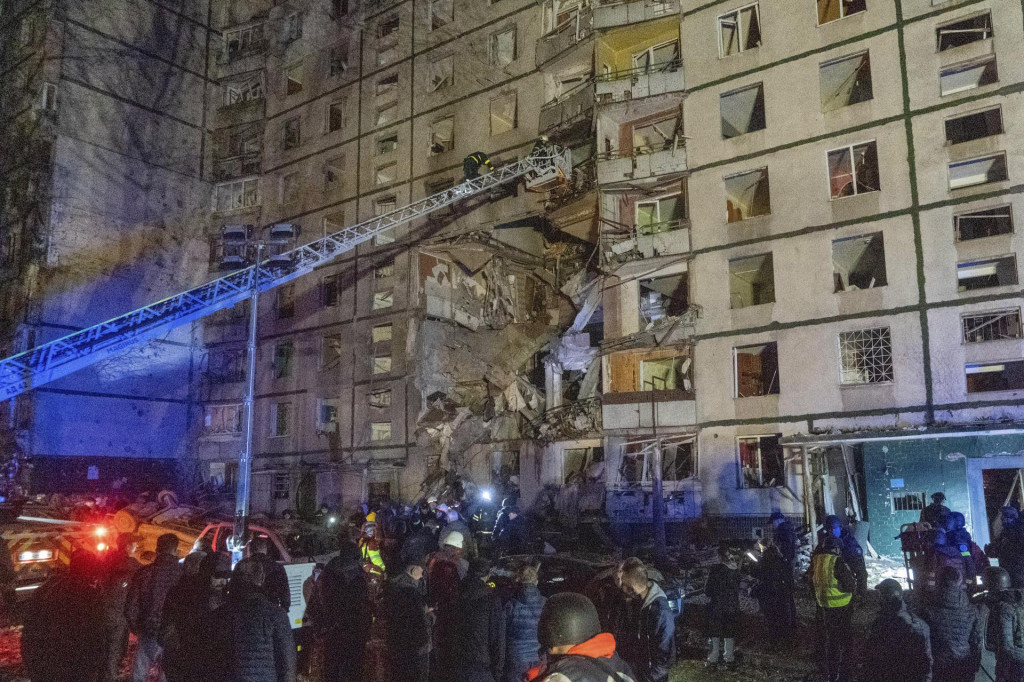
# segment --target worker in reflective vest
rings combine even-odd
[[[482,165],[488,173],[494,170],[491,161],[486,153],[479,151],[471,154],[464,159],[464,172],[466,180],[475,179],[481,175],[480,170]]]
[[[813,592],[818,608],[818,633],[822,639],[820,648],[825,658],[824,664],[829,682],[843,682],[847,679],[850,665],[846,659],[847,647],[850,638],[851,618],[851,601],[857,586],[856,577],[842,556],[842,546],[840,539],[842,528],[838,516],[827,516],[824,525],[824,536],[812,555],[810,571]]]
[[[360,555],[366,575],[371,599],[375,600],[379,595],[383,585],[386,572],[386,568],[380,551],[381,542],[377,535],[377,528],[375,514],[371,513],[362,527],[359,542]]]

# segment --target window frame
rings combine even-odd
[[[455,81],[454,57],[453,53],[443,56],[430,61],[427,85],[427,92],[436,92],[447,88],[453,86]],[[444,77],[438,80],[434,84],[434,79],[437,72],[441,72]],[[443,65],[444,71],[441,70]]]
[[[757,253],[728,259],[727,263],[729,270],[729,286],[730,310],[738,310],[776,303],[776,291],[775,280],[774,255],[772,251],[761,253]],[[771,296],[770,300],[766,300],[753,302],[748,305],[734,306],[733,301],[733,264],[743,261],[753,261],[759,259],[763,269],[765,264],[769,264],[771,269]]]
[[[318,370],[323,371],[339,367],[343,358],[344,348],[343,336],[339,333],[333,333],[320,335],[318,366]],[[336,358],[330,356],[329,351],[333,352],[337,349]]]
[[[870,49],[865,49],[860,51],[826,60],[818,64],[819,88],[819,100],[822,113],[829,113],[874,100],[874,92],[873,75],[871,64]],[[870,97],[853,102],[849,102],[830,108],[825,108],[825,103],[820,101],[824,94],[822,87],[822,71],[827,67],[853,60],[858,58],[866,61],[869,84],[871,90]],[[862,64],[854,73],[859,73],[864,67]]]
[[[750,134],[765,130],[767,129],[767,113],[766,92],[763,80],[726,91],[719,94],[719,101],[720,135],[722,140],[730,140],[740,138]],[[761,127],[748,128],[741,132],[735,135],[726,135],[725,126],[726,118],[724,114],[723,104],[729,98],[751,90],[757,90],[759,94],[758,98],[761,103],[761,120],[763,124]]]
[[[971,210],[953,214],[954,239],[956,243],[980,239],[984,239],[1006,235],[1011,235],[1015,233],[1015,225],[1013,207],[1012,203],[1007,203],[994,206],[976,208]],[[963,217],[978,214],[984,211],[997,211],[1005,209],[1009,214],[1009,223],[1010,229],[1005,232],[1001,232],[968,239],[963,239],[961,229],[959,223],[959,219]]]
[[[960,113],[946,117],[943,121],[946,146],[954,146],[992,137],[1005,134],[1005,124],[1002,113],[1002,104],[997,104],[994,106],[987,106],[982,108]],[[951,122],[969,118],[975,116],[988,114],[993,111],[998,113],[999,130],[995,132],[990,132],[984,135],[956,141],[951,140],[948,126]]]
[[[762,167],[733,173],[723,177],[723,187],[726,197],[726,220],[727,224],[742,223],[760,217],[772,215],[771,198],[771,190],[770,173],[767,165]],[[768,197],[767,212],[752,214],[741,214],[742,217],[736,220],[732,220],[729,212],[729,181],[746,176],[752,176],[758,173],[767,186],[768,192]],[[748,206],[751,207],[755,205],[752,201]],[[762,181],[759,178],[757,185]],[[752,187],[756,187],[755,183]]]
[[[455,117],[453,113],[430,121],[428,132],[429,136],[428,141],[428,156],[433,157],[453,151],[455,148]],[[447,147],[439,151],[434,151],[435,126],[446,122],[451,120],[451,136]]]
[[[739,435],[735,437],[735,446],[738,480],[738,488],[742,490],[767,490],[782,487],[786,484],[786,472],[785,449],[781,442],[782,433],[763,434]],[[782,480],[775,485],[765,485],[763,481],[764,473],[764,458],[762,452],[761,442],[766,439],[775,439],[780,450],[780,458],[782,467],[781,476]],[[752,441],[756,441],[758,454],[758,472],[761,479],[760,485],[754,486],[747,486],[743,468],[743,459],[740,445],[741,441]]]
[[[936,48],[936,52],[939,53],[943,52],[986,40],[991,40],[994,36],[994,26],[990,9],[965,16],[962,16],[939,25],[935,26]],[[942,30],[955,25],[977,19],[983,17],[987,17],[988,21],[987,32],[986,36],[969,42],[944,48],[942,46]]]
[[[945,97],[999,84],[999,73],[998,62],[995,52],[975,58],[940,67],[938,83],[940,97]],[[943,89],[943,76],[966,71],[977,66],[988,66],[990,63],[994,71],[994,79],[987,83],[980,83],[945,91]]]
[[[845,199],[881,192],[881,166],[878,152],[877,139],[866,140],[835,148],[827,149],[825,154],[826,176],[830,201]],[[867,145],[874,145],[874,157],[876,164],[875,170],[878,176],[878,188],[864,192],[857,191],[857,169],[854,161],[856,148]],[[853,194],[841,195],[832,195],[832,176],[829,161],[829,156],[836,151],[848,151],[850,155],[851,173],[851,180],[854,190]]]
[[[294,413],[292,401],[280,401],[271,404],[270,437],[275,438],[291,437],[292,433],[292,418]],[[284,416],[285,429],[282,433],[280,430],[282,421],[281,416],[282,408],[284,408],[285,418]]]
[[[1008,153],[1004,150],[962,160],[952,161],[947,164],[947,188],[950,192],[974,188],[999,182],[1005,182],[1009,181]],[[953,177],[952,172],[955,167],[964,167],[970,164],[983,162],[987,160],[995,161],[992,168],[996,169],[1001,167],[1004,176],[991,179],[987,177],[982,181],[953,186]]]
[[[837,0],[839,3],[840,13],[837,18],[821,22],[820,17],[820,13],[818,10],[818,0],[814,0],[816,23],[818,27],[825,26],[855,15],[865,13],[868,11],[867,0],[864,0],[864,9],[853,12],[848,14],[844,13],[844,6],[841,0]]]
[[[293,116],[282,122],[282,150],[288,150],[295,149],[301,146],[302,142],[302,135],[301,116]],[[294,124],[294,130],[290,131],[289,127]]]
[[[488,37],[488,64],[493,67],[498,68],[504,68],[511,65],[519,58],[518,43],[518,33],[517,26],[514,24],[490,33]],[[508,33],[512,33],[512,57],[506,62],[502,63],[498,57],[499,37]]]
[[[1019,340],[1024,338],[1024,324],[1022,324],[1022,313],[1021,306],[1016,307],[982,310],[971,312],[962,312],[960,316],[961,322],[961,345],[971,345],[1011,340]],[[967,323],[969,318],[980,318],[991,317],[996,319],[986,322],[982,326],[990,325],[1010,315],[1016,315],[1016,336],[1008,336],[1000,338],[984,338],[973,340],[968,338],[969,334]],[[975,334],[981,326],[976,326],[974,330]]]
[[[732,347],[734,377],[733,384],[733,399],[736,400],[754,398],[763,398],[775,395],[781,395],[781,370],[778,360],[778,341],[766,341],[761,343],[744,344]],[[768,383],[768,388],[767,392],[760,394],[741,396],[739,391],[740,383],[740,376],[738,364],[739,351],[751,348],[766,347],[770,345],[775,345],[776,365],[777,370],[775,380]],[[770,390],[773,385],[776,387],[775,393]]]
[[[1017,286],[1020,282],[1019,269],[1016,252],[1001,255],[986,257],[972,260],[960,261],[956,263],[957,294],[963,294],[984,289],[989,289],[1013,286]],[[977,286],[961,288],[961,281],[960,273],[962,268],[965,269],[971,266],[987,264],[995,264],[998,272],[998,263],[1009,259],[1013,264],[1013,281],[1005,282],[983,286]]]
[[[970,383],[967,378],[972,374],[976,374],[985,372],[980,368],[989,367],[994,367],[1000,365],[1004,366],[1002,372],[1006,371],[1006,365],[1021,365],[1021,372],[1024,373],[1024,359],[1020,358],[1013,359],[984,361],[975,363],[965,363],[964,368],[964,384],[965,394],[969,396],[979,394],[1005,393],[1012,391],[1020,391],[1024,390],[1024,380],[1022,380],[1021,385],[1016,387],[1003,387],[991,389],[979,390],[970,390]],[[977,371],[971,372],[972,367]]]
[[[885,326],[839,332],[837,336],[837,346],[839,362],[838,366],[839,382],[840,386],[869,386],[895,384],[895,373],[894,358],[891,327]],[[855,335],[872,334],[876,332],[884,332],[884,336],[888,343],[888,366],[882,373],[886,378],[876,381],[871,380],[870,371],[860,366],[848,366],[844,364],[847,357],[844,353],[844,337],[849,337]],[[855,372],[869,375],[868,380],[851,380],[847,378]],[[867,353],[853,354],[856,359],[861,360],[867,357]]]
[[[723,59],[741,54],[760,47],[763,43],[763,39],[756,45],[752,47],[743,48],[743,40],[739,40],[739,49],[735,52],[726,54],[723,38],[722,19],[730,15],[736,15],[736,21],[739,28],[738,32],[741,37],[744,33],[742,22],[742,12],[753,7],[757,16],[758,29],[759,33],[763,38],[763,34],[760,29],[761,23],[759,5],[759,0],[733,9],[719,15],[716,19],[716,27],[718,32],[719,54],[719,58]]]

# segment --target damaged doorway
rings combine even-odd
[[[970,458],[966,460],[967,485],[970,504],[967,526],[977,544],[982,547],[989,543],[998,525],[994,523],[998,516],[998,510],[1005,502],[1019,470],[1024,469],[1024,456],[1009,456],[1005,457],[986,457]]]

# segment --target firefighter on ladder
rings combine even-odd
[[[487,154],[481,151],[477,151],[464,158],[464,174],[466,180],[470,180],[480,177],[481,173],[481,167],[486,168],[485,173],[493,172],[494,168]]]
[[[359,548],[364,570],[366,572],[371,600],[376,601],[383,587],[386,571],[386,567],[381,554],[381,541],[378,535],[378,530],[376,522],[376,514],[372,512],[366,516],[366,522],[362,525],[359,541]]]

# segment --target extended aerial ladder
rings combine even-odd
[[[160,301],[30,349],[0,361],[0,400],[6,400],[121,353],[131,346],[162,336],[174,328],[236,305],[256,291],[263,292],[282,285],[329,263],[339,256],[382,233],[435,211],[526,176],[526,188],[532,191],[548,191],[571,176],[570,152],[552,145],[535,151],[527,157],[393,211],[344,229]]]

